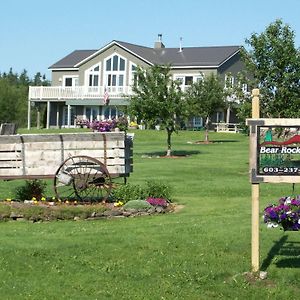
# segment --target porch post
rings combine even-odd
[[[57,109],[56,114],[56,127],[59,128],[59,116],[60,118],[59,110],[59,106],[57,104],[56,108],[57,107],[56,111]]]
[[[231,113],[230,104],[227,109],[226,122],[228,125],[230,122],[230,115]]]
[[[50,125],[50,101],[48,101],[47,104],[47,118],[46,125],[46,129],[49,129]]]
[[[71,105],[68,105],[67,108],[67,127],[70,128],[71,122]]]
[[[38,105],[37,110],[37,129],[40,129],[40,109]]]
[[[31,102],[29,98],[28,101],[28,114],[27,118],[28,120],[27,129],[30,130],[31,124]]]

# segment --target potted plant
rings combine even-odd
[[[297,196],[293,196],[283,197],[279,199],[277,204],[272,204],[268,206],[264,210],[264,221],[269,228],[281,226],[284,231],[300,231],[300,195]]]

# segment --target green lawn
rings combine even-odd
[[[145,217],[73,222],[65,221],[48,223],[6,222],[0,223],[0,299],[7,299],[209,299],[299,299],[300,234],[296,232],[285,233],[277,229],[267,229],[262,222],[260,229],[261,243],[260,259],[262,269],[268,271],[268,279],[261,281],[247,280],[244,273],[251,270],[251,188],[248,177],[248,137],[238,134],[223,134],[211,133],[210,138],[215,142],[208,145],[187,143],[203,140],[203,132],[181,132],[173,137],[173,148],[176,154],[187,154],[187,158],[157,158],[166,148],[166,134],[162,131],[137,131],[134,140],[134,170],[129,179],[130,183],[139,184],[151,179],[169,183],[174,189],[175,202],[185,207],[177,213]],[[285,184],[263,184],[261,188],[261,211],[269,203],[275,202],[279,197],[292,194],[292,186]],[[20,182],[0,182],[0,198],[9,197]],[[295,192],[300,193],[298,185]],[[49,194],[52,188],[49,182]]]

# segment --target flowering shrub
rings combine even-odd
[[[87,125],[87,127],[96,131],[103,132],[109,132],[113,129],[115,124],[111,121],[107,120],[108,121],[97,121],[89,122]]]
[[[87,128],[89,128],[95,131],[102,132],[109,132],[116,128],[119,128],[121,132],[122,131],[126,131],[128,128],[128,123],[126,117],[120,117],[117,119],[111,120],[95,121],[91,122],[87,122]]]
[[[269,228],[273,227],[282,226],[283,230],[289,230],[296,231],[300,230],[300,195],[294,197],[283,197],[279,199],[278,204],[273,204],[269,206],[264,209],[264,221],[268,226]]]
[[[131,127],[137,127],[138,125],[136,122],[132,121],[131,121],[129,125]]]
[[[147,202],[153,206],[158,206],[167,207],[168,205],[168,201],[166,199],[162,198],[158,198],[148,197],[146,200]]]

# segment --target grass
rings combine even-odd
[[[171,214],[136,218],[115,219],[94,221],[61,221],[46,223],[12,222],[0,223],[0,294],[2,299],[187,299],[297,299],[300,291],[298,280],[300,261],[300,235],[296,232],[285,233],[278,229],[268,230],[262,223],[260,227],[261,244],[260,257],[262,269],[268,271],[268,279],[263,281],[247,279],[244,273],[251,270],[251,189],[248,177],[248,137],[239,134],[211,133],[210,138],[215,142],[207,145],[188,143],[189,142],[203,140],[203,132],[181,132],[173,137],[173,148],[176,154],[187,154],[187,158],[154,158],[159,154],[163,154],[166,147],[166,133],[158,131],[136,131],[134,141],[134,170],[128,181],[133,184],[142,184],[149,179],[153,179],[168,183],[174,188],[175,202],[185,206],[180,212]],[[261,211],[268,203],[276,201],[280,196],[292,194],[291,184],[261,184]],[[0,197],[5,198],[20,182],[0,182]],[[49,194],[51,187],[49,182]]]

